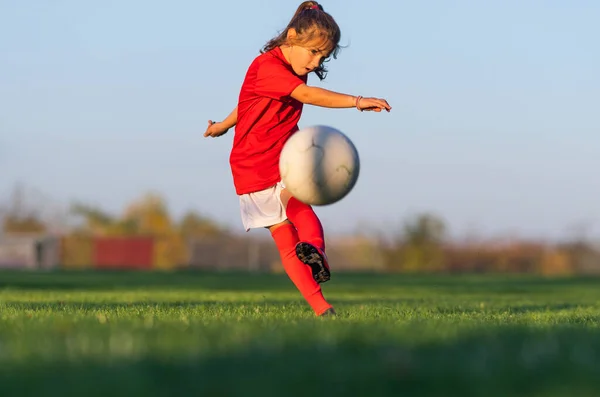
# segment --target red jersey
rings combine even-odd
[[[248,69],[240,91],[237,112],[237,121],[230,158],[230,164],[235,188],[238,195],[259,191],[274,185],[280,181],[279,164],[280,153],[285,142],[297,129],[303,107],[302,103],[290,97],[291,92],[299,85],[307,82],[307,76],[298,76],[284,57],[281,48],[277,47],[256,57]]]

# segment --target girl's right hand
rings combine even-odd
[[[212,138],[218,137],[225,134],[229,129],[223,123],[219,122],[215,122],[211,120],[208,121],[208,126],[204,134],[204,137],[214,137]]]
[[[364,111],[370,111],[381,112],[383,109],[390,113],[391,107],[385,99],[373,98],[366,98],[362,97],[358,102],[357,106],[359,110]]]

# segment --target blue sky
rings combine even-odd
[[[361,175],[354,191],[340,203],[316,209],[329,233],[351,232],[367,224],[372,229],[391,227],[412,214],[427,210],[443,217],[456,237],[477,233],[483,236],[514,235],[550,238],[567,235],[575,225],[591,225],[590,232],[600,236],[600,184],[595,176],[600,167],[600,50],[598,46],[600,3],[593,1],[377,1],[333,0],[321,2],[341,25],[343,49],[338,59],[329,63],[330,74],[324,83],[313,77],[311,83],[343,93],[386,98],[393,107],[392,113],[378,114],[306,107],[300,126],[327,124],[340,129],[352,138],[361,156]],[[6,199],[18,181],[65,205],[79,199],[117,213],[147,190],[162,193],[175,217],[192,208],[242,231],[228,163],[232,132],[219,139],[202,139],[207,120],[224,118],[234,106],[246,69],[263,44],[286,25],[300,1],[267,0],[248,2],[222,2],[129,0],[97,2],[0,0],[0,198]]]

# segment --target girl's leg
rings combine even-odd
[[[334,309],[324,298],[320,287],[313,277],[311,269],[301,262],[296,254],[296,247],[299,241],[296,228],[289,221],[285,221],[279,224],[268,227],[279,251],[283,266],[288,276],[314,311],[319,316]]]
[[[330,271],[325,252],[325,245],[323,228],[321,223],[311,206],[303,203],[292,196],[287,189],[283,189],[281,196],[281,200],[286,212],[287,217],[297,230],[299,242],[296,246],[296,255],[303,263],[311,267],[313,276],[316,281],[320,283],[330,280]]]
[[[311,206],[303,203],[291,195],[287,189],[284,189],[281,194],[281,200],[286,211],[286,214],[291,223],[295,225],[298,231],[299,240],[313,245],[323,252],[325,251],[324,233],[322,225],[319,219]]]

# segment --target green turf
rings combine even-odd
[[[600,279],[546,279],[526,277],[471,276],[467,277],[337,274],[323,288],[340,315],[334,319],[315,318],[285,275],[178,273],[28,273],[0,272],[0,396],[231,396],[476,396],[600,396]]]

